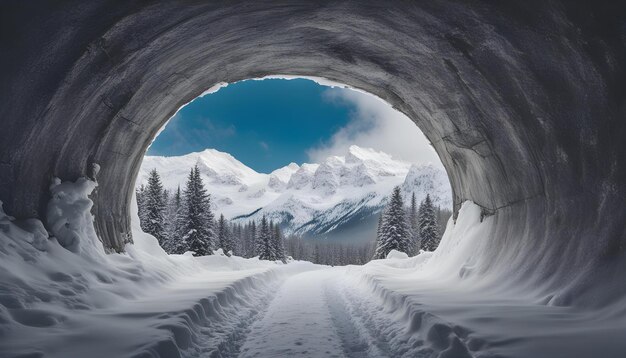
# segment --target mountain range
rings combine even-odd
[[[320,163],[289,164],[268,174],[259,173],[245,165],[229,154],[212,149],[180,156],[165,157],[159,156],[146,156],[140,169],[137,185],[146,184],[149,171],[155,168],[159,173],[165,188],[172,192],[179,186],[183,189],[191,167],[198,165],[206,187],[211,196],[212,208],[217,215],[222,214],[232,221],[260,220],[263,215],[280,224],[287,235],[293,234],[303,236],[350,242],[369,242],[375,234],[376,222],[394,186],[400,186],[407,205],[413,192],[419,203],[429,192],[435,205],[451,210],[451,190],[445,171],[431,164],[417,165],[393,158],[386,153],[352,145],[343,156],[330,156]]]

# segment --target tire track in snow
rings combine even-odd
[[[219,305],[218,315],[200,325],[196,332],[193,346],[181,352],[183,358],[223,357],[239,357],[242,346],[249,334],[254,323],[263,319],[284,282],[292,276],[308,270],[315,269],[315,265],[287,265],[277,267],[266,274],[247,278],[247,284],[231,288],[217,301],[225,301],[229,304]]]
[[[266,313],[270,303],[274,298],[278,287],[285,281],[281,280],[269,286],[262,292],[255,292],[252,299],[245,305],[238,307],[231,312],[233,319],[230,320],[230,326],[225,330],[219,330],[217,333],[225,333],[219,339],[216,349],[210,352],[210,357],[220,357],[225,358],[238,357],[242,345],[250,331],[250,326],[256,321],[262,318]],[[211,330],[206,330],[205,333],[209,337],[215,333]]]
[[[326,288],[326,293],[329,310],[338,335],[341,340],[346,357],[351,358],[384,357],[386,356],[375,346],[368,343],[374,341],[373,339],[364,328],[363,323],[356,318],[349,309],[348,303],[338,290],[342,290],[337,282],[329,282]]]
[[[264,317],[254,323],[248,336],[241,349],[241,357],[280,357],[296,355],[306,357],[345,357],[344,351],[331,314],[327,297],[325,293],[327,282],[332,281],[336,271],[324,269],[299,274],[288,278],[280,288],[270,305]]]
[[[398,322],[398,317],[394,317],[394,312],[380,302],[370,291],[359,285],[360,284],[347,274],[341,277],[335,284],[341,288],[336,291],[341,297],[342,301],[346,303],[346,311],[348,315],[358,328],[361,335],[370,345],[370,350],[369,352],[372,357],[398,357],[405,356],[414,343],[415,337],[410,338],[406,336],[406,326]],[[430,355],[417,355],[420,357],[427,357]]]
[[[181,356],[185,358],[222,357],[236,357],[241,344],[245,338],[249,324],[263,315],[277,288],[285,280],[281,275],[267,275],[266,278],[258,277],[252,277],[248,278],[251,284],[238,288],[231,288],[228,293],[223,295],[230,301],[227,305],[220,305],[219,314],[196,328],[197,332],[195,341],[192,347],[181,352]],[[219,298],[214,298],[219,301]]]

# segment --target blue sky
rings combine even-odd
[[[330,155],[343,155],[349,145],[354,144],[385,151],[397,158],[415,162],[433,162],[433,150],[416,126],[381,100],[370,95],[343,88],[330,88],[305,79],[266,79],[244,81],[231,84],[214,93],[196,99],[179,111],[149,148],[148,155],[174,156],[211,148],[230,153],[236,158],[256,171],[268,173],[291,162],[301,163],[319,161]]]

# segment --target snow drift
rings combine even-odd
[[[394,347],[404,347],[397,352],[398,356],[415,357],[452,357],[456,358],[475,357],[550,357],[616,357],[624,355],[626,344],[620,337],[626,334],[626,301],[618,299],[609,304],[589,307],[555,305],[554,297],[560,293],[551,291],[549,285],[541,287],[520,286],[502,274],[503,270],[484,259],[495,225],[495,218],[491,216],[484,217],[481,207],[465,201],[456,220],[450,219],[440,245],[435,252],[423,252],[415,257],[405,258],[396,252],[385,260],[375,260],[362,267],[351,267],[348,273],[356,281],[360,281],[363,290],[374,293],[373,303],[393,315],[395,321],[379,330]]]
[[[126,254],[106,254],[95,233],[89,195],[98,184],[86,178],[80,178],[74,183],[55,180],[51,187],[52,197],[48,206],[50,235],[39,220],[17,221],[0,210],[0,357],[125,357],[152,356],[173,357],[232,350],[233,340],[229,335],[239,324],[255,316],[258,305],[272,296],[268,294],[287,272],[314,269],[313,264],[293,263],[287,266],[270,262],[219,255],[196,257],[189,255],[167,255],[152,236],[143,233],[138,227],[138,218],[134,217],[134,243],[127,246]],[[210,336],[202,330],[211,330]]]

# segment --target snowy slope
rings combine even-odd
[[[408,205],[411,194],[415,193],[419,202],[430,192],[436,205],[446,208],[451,208],[451,194],[446,172],[432,165],[416,165],[396,159],[385,153],[352,145],[344,156],[332,156],[320,163],[290,164],[269,174],[257,173],[228,154],[211,149],[178,157],[161,157],[145,156],[136,185],[145,184],[150,170],[155,167],[161,175],[165,188],[173,190],[179,185],[183,187],[190,168],[197,162],[213,199],[213,209],[231,219],[245,221],[267,215],[270,219],[281,223],[287,233],[330,238],[345,228],[355,226],[355,222],[371,224],[375,222],[393,187],[400,185]]]

